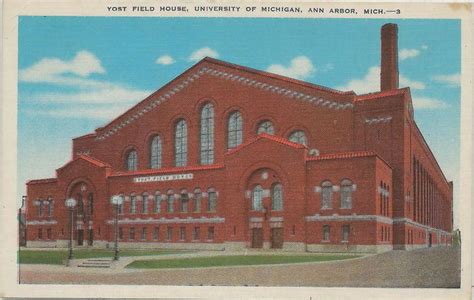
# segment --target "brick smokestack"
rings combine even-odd
[[[389,23],[382,26],[381,31],[381,64],[380,85],[381,91],[391,90],[399,88],[399,81],[398,58],[398,28],[396,24]]]

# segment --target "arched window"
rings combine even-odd
[[[78,197],[77,202],[78,210],[77,214],[79,215],[83,215],[84,213],[84,205],[83,201],[82,194],[78,194],[77,197]]]
[[[216,211],[217,203],[217,193],[214,188],[210,188],[208,191],[208,212],[214,212]]]
[[[345,179],[341,181],[341,202],[340,207],[348,209],[352,208],[352,193],[353,189],[352,185],[352,181],[347,179]]]
[[[160,192],[161,191],[156,191],[154,197],[154,211],[155,213],[159,213],[161,210],[161,204],[162,196]]]
[[[331,182],[329,181],[324,181],[322,184],[322,197],[321,208],[326,209],[332,208],[332,199],[333,187]]]
[[[290,134],[289,139],[291,142],[307,145],[307,139],[305,134],[304,131],[300,130],[295,130],[297,131],[294,131]]]
[[[133,171],[137,170],[137,152],[134,150],[130,150],[127,156],[127,170],[129,171]]]
[[[205,165],[214,163],[214,108],[212,103],[208,103],[202,108],[201,113],[201,128],[200,135],[201,157],[200,155],[201,164]]]
[[[94,211],[93,204],[94,204],[93,199],[93,194],[91,193],[89,193],[88,198],[88,212],[90,216],[92,216]]]
[[[182,119],[177,122],[175,130],[175,165],[178,166],[186,166],[187,164],[187,125],[185,120],[183,119]]]
[[[180,194],[180,212],[188,212],[189,197],[188,194],[187,190],[183,189]]]
[[[242,123],[242,117],[240,112],[239,111],[235,111],[229,116],[228,123],[228,149],[230,149],[234,148],[238,146],[242,143],[243,138]]]
[[[254,187],[252,194],[252,210],[257,211],[263,210],[262,209],[263,190],[262,187],[259,185],[258,185]]]
[[[274,210],[278,211],[283,209],[283,202],[282,185],[279,183],[277,183],[272,186],[271,196],[272,204],[272,210]]]
[[[147,194],[146,192],[142,194],[142,213],[148,213],[148,192]]]
[[[201,208],[202,193],[200,189],[198,188],[197,187],[194,191],[193,204],[193,211],[196,212],[200,212]]]
[[[161,168],[162,154],[162,144],[160,136],[156,135],[158,136],[154,136],[151,142],[150,147],[150,168],[154,169],[158,169]]]
[[[136,196],[135,194],[131,194],[130,199],[130,213],[132,214],[136,213]]]
[[[174,197],[175,199],[174,192],[171,190],[169,190],[167,193],[167,212],[174,212]]]
[[[260,122],[257,129],[257,134],[266,133],[272,135],[274,134],[274,127],[272,122],[268,120],[263,120],[265,121]]]

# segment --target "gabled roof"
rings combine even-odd
[[[308,149],[305,145],[297,143],[292,142],[284,138],[272,135],[265,133],[261,133],[255,137],[250,139],[246,142],[230,150],[225,155],[229,155],[239,151],[256,142],[259,140],[264,139],[279,143],[293,148],[300,149]]]
[[[36,184],[41,184],[57,182],[57,178],[46,178],[44,179],[39,179],[31,180],[26,183],[27,185]]]
[[[85,155],[80,155],[75,158],[75,159],[68,162],[63,166],[57,169],[56,171],[58,171],[79,160],[83,160],[96,166],[102,168],[111,168],[111,166],[110,165],[95,158]]]
[[[355,98],[355,102],[378,99],[382,98],[387,97],[404,94],[408,92],[409,92],[409,88],[403,88],[399,89],[396,89],[371,93],[368,94],[358,95]]]
[[[286,77],[237,65],[206,57],[155,92],[104,126],[96,129],[96,140],[103,140],[127,126],[156,108],[162,103],[167,101],[203,76],[211,76],[225,80],[235,82],[247,86],[251,86],[257,89],[277,94],[300,101],[303,101],[329,109],[338,110],[352,109],[353,105],[354,92],[344,92]],[[313,91],[319,93],[314,95]],[[260,78],[255,79],[255,75]]]

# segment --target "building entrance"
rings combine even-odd
[[[89,229],[88,236],[88,246],[92,246],[93,244],[93,229]]]
[[[262,228],[253,228],[252,231],[252,238],[251,247],[254,248],[262,248],[263,246],[263,232]]]
[[[278,249],[283,247],[283,228],[272,228],[271,231],[271,248],[273,248]]]
[[[84,230],[82,229],[78,229],[77,232],[77,244],[78,246],[82,246],[83,245],[84,235]]]

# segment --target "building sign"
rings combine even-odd
[[[191,173],[187,173],[189,174],[177,174],[165,175],[153,176],[135,177],[133,180],[134,183],[156,182],[164,181],[183,180],[188,180],[193,179],[193,174]]]

